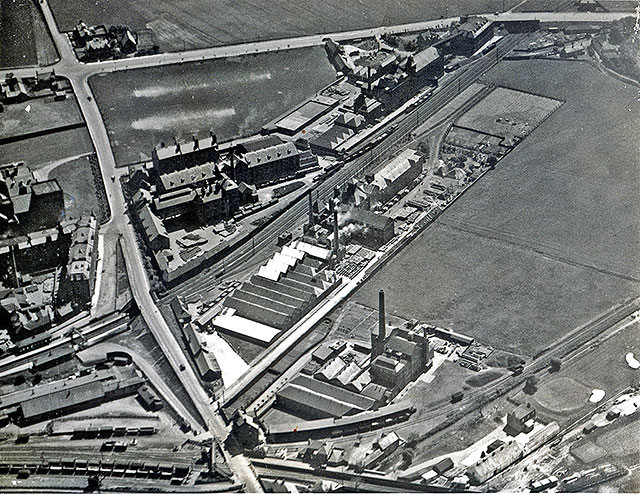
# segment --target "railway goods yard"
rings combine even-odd
[[[640,207],[634,198],[640,177],[637,36],[632,1],[428,2],[306,5],[278,2],[205,7],[220,16],[203,16],[200,0],[178,6],[157,0],[131,5],[115,0],[90,3],[20,0],[0,8],[0,95],[0,492],[629,492],[640,491],[640,330]]]

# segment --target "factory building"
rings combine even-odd
[[[276,135],[258,136],[250,140],[244,141],[236,146],[235,150],[231,152],[231,175],[237,180],[258,186],[270,182],[276,181],[293,175],[299,171],[301,154],[292,142],[285,142]]]
[[[399,328],[393,328],[387,333],[384,292],[382,289],[379,293],[379,323],[377,329],[371,333],[371,347],[372,347],[370,372],[373,383],[386,387],[393,397],[410,382],[414,380],[432,365],[433,353],[426,335]]]
[[[369,176],[366,181],[372,186],[370,200],[372,205],[379,204],[383,205],[391,199],[420,175],[426,158],[414,149],[406,149],[399,155],[372,176]]]
[[[414,83],[418,88],[435,81],[437,85],[437,79],[444,74],[444,66],[443,59],[436,48],[432,46],[416,53],[410,56],[406,62],[406,71],[413,76]]]
[[[485,18],[476,16],[461,17],[461,24],[452,35],[438,42],[434,45],[441,53],[464,56],[471,56],[490,40],[493,35],[493,22]]]
[[[276,407],[283,410],[306,419],[318,419],[351,415],[372,409],[376,404],[375,400],[359,393],[347,390],[305,375],[299,375],[282,388],[276,394]]]
[[[215,328],[223,332],[227,331],[248,339],[266,344],[273,340],[281,331],[289,329],[342,282],[328,266],[332,251],[299,240],[290,246],[285,246],[278,252],[248,281],[244,283],[225,299],[224,304],[225,309],[212,321]]]
[[[27,425],[96,406],[104,402],[134,394],[145,381],[133,367],[112,367],[108,369],[95,371],[91,374],[79,377],[73,380],[66,379],[43,384],[24,390],[2,396],[0,400],[0,410],[13,410],[15,420],[20,424]]]
[[[393,239],[395,234],[395,223],[393,218],[374,213],[365,209],[357,208],[352,208],[346,220],[346,226],[341,230],[349,235],[349,239],[368,247],[376,250]],[[354,228],[348,228],[351,224]]]
[[[424,155],[413,149],[406,149],[377,172],[364,178],[347,183],[342,196],[342,202],[366,209],[372,209],[384,205],[404,189],[411,186],[421,173],[426,159]]]

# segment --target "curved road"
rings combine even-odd
[[[149,328],[166,357],[192,398],[207,427],[222,443],[228,434],[226,426],[209,404],[210,400],[185,357],[150,294],[150,286],[144,268],[142,256],[138,248],[133,230],[128,222],[124,197],[117,181],[112,182],[109,177],[116,174],[115,162],[104,123],[88,83],[88,78],[97,73],[194,61],[308,46],[321,45],[324,38],[329,37],[338,40],[355,38],[388,32],[402,32],[430,27],[447,22],[442,20],[410,25],[377,28],[369,30],[309,36],[182,52],[88,64],[82,64],[78,62],[66,36],[59,32],[48,3],[44,0],[40,5],[60,57],[59,61],[51,66],[58,75],[69,79],[76,95],[99,161],[111,212],[111,220],[102,227],[102,233],[121,233],[124,246],[124,254],[133,295]],[[246,458],[240,454],[232,458],[225,452],[227,461],[237,480],[252,492],[261,492],[261,487]],[[622,17],[626,14],[582,14],[580,18],[575,14],[543,14],[547,20],[566,20],[594,22]],[[11,70],[16,76],[33,75],[34,69]],[[517,14],[504,13],[500,18],[506,20]],[[518,14],[517,17],[529,18],[536,17],[531,14]],[[332,189],[332,182],[325,182],[325,188]],[[246,251],[241,255],[246,257]]]

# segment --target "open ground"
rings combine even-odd
[[[54,63],[57,58],[57,54],[44,20],[35,0],[10,0],[0,3],[0,68],[13,68],[27,66],[48,65]]]
[[[153,146],[163,142],[170,145],[174,138],[190,139],[192,134],[207,135],[211,129],[221,140],[254,133],[270,120],[299,104],[335,79],[335,73],[321,47],[301,49],[236,58],[120,72],[93,77],[90,82],[105,121],[117,163],[121,165],[141,160],[140,153],[149,155]]]
[[[93,152],[93,146],[86,127],[66,130],[18,141],[0,145],[0,162],[5,163],[24,161],[34,171],[50,163],[74,156]]]
[[[25,67],[41,65],[49,65],[55,62],[58,56],[46,24],[42,15],[36,4],[36,0],[11,0],[0,3],[0,68],[6,69],[17,67]]]
[[[151,27],[156,34],[161,48],[165,51],[173,51],[263,40],[368,28],[388,25],[403,24],[473,13],[490,12],[509,8],[517,4],[519,0],[411,0],[407,1],[369,0],[365,2],[357,0],[330,0],[323,2],[308,0],[293,2],[282,0],[259,2],[226,0],[212,4],[204,0],[189,0],[180,2],[180,8],[175,9],[175,3],[169,0],[142,0],[136,3],[125,0],[98,0],[90,2],[72,2],[68,0],[51,0],[50,3],[60,30],[70,32],[80,19],[89,24],[125,24],[135,29]]]
[[[51,97],[31,99],[21,103],[6,105],[4,111],[4,115],[0,122],[0,139],[12,138],[28,133],[47,131],[66,126],[77,124],[83,124],[84,122],[75,98],[70,96],[64,100],[56,101]]]
[[[378,288],[387,289],[390,312],[437,323],[474,336],[484,343],[530,356],[621,301],[640,294],[637,254],[640,247],[640,205],[632,199],[640,176],[638,146],[640,130],[635,123],[638,111],[637,90],[601,73],[586,63],[537,60],[502,62],[486,77],[487,82],[567,101],[487,175],[456,202],[443,215],[357,292],[356,300],[375,307]]]

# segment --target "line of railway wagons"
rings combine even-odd
[[[337,437],[365,432],[384,427],[388,427],[397,423],[407,421],[416,410],[415,408],[402,403],[398,403],[372,411],[368,411],[346,417],[314,420],[297,423],[277,424],[266,426],[267,441],[275,443],[280,442],[295,442],[304,441],[311,438]]]

